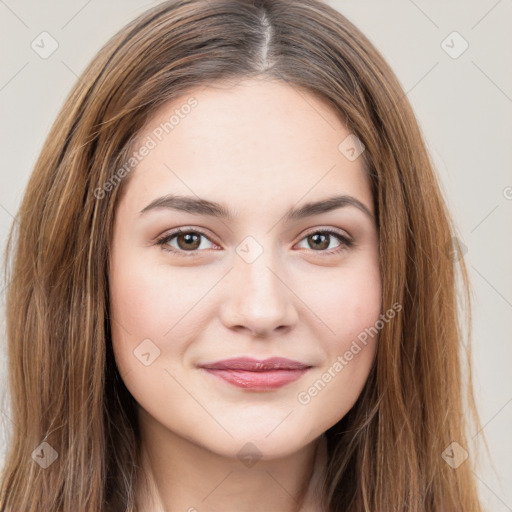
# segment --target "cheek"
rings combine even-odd
[[[312,300],[317,304],[310,309],[320,312],[319,316],[325,325],[323,339],[326,352],[346,350],[353,339],[378,320],[381,312],[381,294],[382,290],[380,273],[377,265],[372,259],[371,264],[361,264],[357,266],[339,269],[328,278],[324,287],[317,287],[318,292]]]
[[[132,254],[126,253],[122,257],[118,255],[113,261],[110,282],[111,306],[114,317],[119,320],[134,337],[141,338],[153,336],[162,340],[164,336],[177,322],[186,323],[186,312],[200,297],[200,292],[204,293],[205,282],[201,285],[201,279],[198,273],[188,272],[178,268],[175,272],[167,265],[155,261],[143,253],[144,249],[141,253],[134,250]]]
[[[143,271],[133,271],[126,275],[115,275],[111,281],[111,306],[114,318],[125,327],[135,338],[155,336],[159,338],[170,328],[176,315],[179,311],[183,295],[181,289],[179,294],[175,291],[178,287],[168,287],[163,283],[154,269],[147,268]]]
[[[137,370],[147,362],[154,360],[151,364],[151,368],[168,367],[186,350],[186,344],[179,341],[189,339],[191,330],[199,330],[201,322],[194,308],[214,282],[213,278],[207,279],[198,272],[179,269],[174,272],[163,264],[144,263],[144,258],[127,256],[113,260],[110,277],[110,300],[112,341],[117,363],[122,375]],[[140,360],[142,355],[150,352],[148,356]]]
[[[150,405],[156,411],[165,409],[168,405],[167,392],[161,392],[170,388],[169,374],[164,370],[173,371],[172,363],[184,349],[176,333],[186,325],[186,306],[189,300],[190,291],[174,278],[171,286],[164,274],[161,266],[142,265],[140,260],[131,262],[127,257],[113,262],[110,278],[110,299],[112,344],[117,367],[124,383],[136,401],[146,407]]]
[[[323,313],[319,316],[323,322],[322,335],[316,338],[326,356],[322,364],[301,389],[297,397],[298,401],[309,413],[323,418],[321,428],[326,429],[333,425],[347,413],[357,400],[367,380],[375,354],[379,330],[374,328],[381,316],[381,280],[379,270],[376,264],[339,270],[328,281],[328,286],[323,288],[324,293],[311,298],[314,303],[310,309]]]

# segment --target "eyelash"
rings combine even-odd
[[[179,228],[172,232],[164,235],[156,240],[156,244],[161,245],[163,250],[181,256],[186,257],[197,256],[199,251],[195,250],[191,251],[186,251],[169,248],[166,244],[175,237],[181,233],[192,234],[198,234],[203,236],[212,242],[206,233],[198,229],[183,229]],[[306,234],[300,241],[314,234],[328,234],[339,239],[341,243],[340,246],[335,249],[312,252],[319,252],[326,256],[338,254],[353,246],[354,242],[338,232],[328,229],[317,229]]]

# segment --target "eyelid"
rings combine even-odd
[[[181,233],[196,233],[202,235],[213,244],[218,246],[220,245],[212,240],[209,234],[202,229],[190,226],[177,228],[158,237],[156,241],[156,245],[163,245],[162,249],[168,252],[182,256],[198,256],[206,250],[197,250],[187,251],[164,247],[169,241]],[[312,228],[305,232],[298,241],[294,245],[300,242],[312,234],[319,233],[326,233],[332,236],[338,237],[340,241],[340,246],[334,249],[328,250],[315,251],[311,249],[310,251],[314,253],[316,252],[320,255],[330,255],[339,253],[355,245],[353,238],[349,235],[336,228],[319,226]]]
[[[307,230],[300,240],[310,235],[318,232],[325,233],[333,234],[338,236],[343,239],[348,243],[355,243],[352,237],[346,232],[337,228],[330,227],[326,226],[324,227],[320,226],[320,227],[311,228],[310,230]]]
[[[334,249],[317,251],[310,249],[308,252],[315,254],[315,256],[324,257],[339,255],[349,249],[356,245],[354,239],[349,235],[336,228],[328,227],[316,227],[309,230],[300,238],[299,243],[310,235],[317,233],[327,233],[328,235],[337,237],[340,241],[340,245]]]
[[[181,233],[196,233],[201,235],[210,241],[213,245],[219,245],[211,239],[210,235],[201,228],[191,227],[180,227],[170,231],[158,237],[156,241],[156,245],[162,245],[162,249],[168,252],[182,256],[196,256],[200,255],[203,251],[196,250],[192,251],[188,251],[178,250],[174,248],[168,248],[164,247],[169,241]]]

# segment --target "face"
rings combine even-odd
[[[360,158],[350,150],[350,132],[322,100],[279,81],[250,80],[231,87],[217,85],[195,90],[163,107],[141,133],[135,147],[141,159],[127,183],[116,211],[109,276],[113,346],[120,374],[139,407],[139,413],[168,432],[215,453],[232,458],[248,441],[256,446],[262,457],[273,458],[294,452],[314,440],[343,417],[357,400],[368,376],[375,353],[377,338],[361,334],[376,323],[381,312],[381,280],[378,257],[378,237],[370,185]],[[215,367],[214,363],[235,358],[263,359],[285,358],[303,366],[248,367],[244,360]],[[324,202],[337,196],[348,196],[340,201]]]

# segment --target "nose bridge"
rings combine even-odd
[[[293,305],[292,294],[285,284],[284,268],[280,263],[273,248],[257,240],[253,237],[246,237],[237,248],[234,263],[234,267],[231,273],[231,289],[228,293],[229,297],[224,320],[230,326],[243,326],[254,332],[268,332],[281,327],[290,325],[296,321],[296,313]]]

